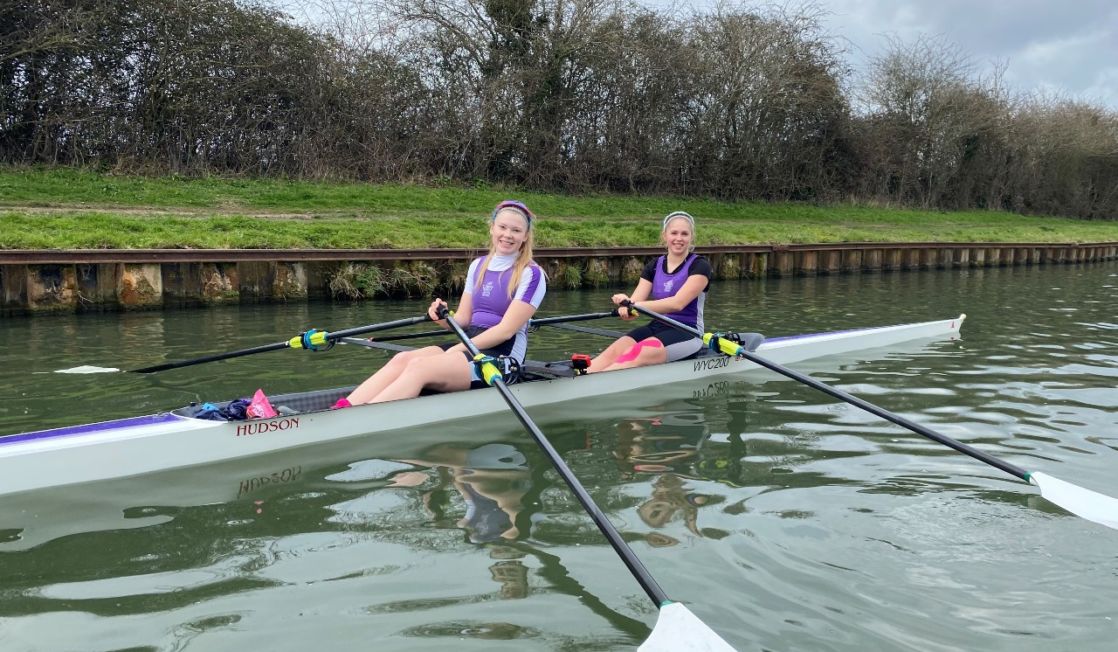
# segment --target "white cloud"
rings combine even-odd
[[[873,56],[886,45],[885,33],[908,41],[920,35],[941,36],[971,58],[978,72],[989,72],[999,63],[1006,63],[1005,80],[1020,92],[1044,91],[1099,103],[1118,111],[1118,89],[1114,83],[1118,75],[1118,4],[1110,0],[988,0],[980,3],[967,0],[942,0],[935,2],[920,0],[825,0],[816,4],[832,14],[826,21],[830,31],[850,38],[864,56]],[[852,57],[855,66],[861,63]]]
[[[1118,112],[1118,3],[1113,0],[795,0],[728,0],[725,4],[764,8],[774,6],[811,6],[824,11],[823,28],[839,43],[857,74],[871,57],[881,54],[891,36],[909,43],[921,35],[944,38],[972,61],[978,74],[991,72],[997,65],[1006,64],[1005,81],[1022,93],[1037,91],[1096,102]],[[704,11],[714,7],[718,0],[635,0],[640,4],[662,12]],[[273,5],[302,6],[293,0],[272,0]],[[336,2],[347,4],[344,0],[323,0],[310,6]]]
[[[828,34],[845,41],[848,60],[859,71],[869,58],[881,53],[892,36],[908,43],[921,35],[942,37],[971,59],[979,73],[991,72],[998,63],[1008,65],[1004,79],[1020,92],[1043,91],[1103,104],[1118,111],[1118,3],[1113,0],[848,0],[815,0],[812,5],[827,13],[822,22]],[[671,5],[670,0],[642,0],[642,4],[659,9]],[[713,0],[699,0],[692,5],[699,8],[714,6]],[[744,6],[766,7],[766,2],[745,2]]]

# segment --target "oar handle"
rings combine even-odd
[[[818,390],[951,448],[1028,482],[1031,476],[1028,471],[928,428],[843,391],[750,352],[737,344],[719,337],[719,349],[728,355],[737,355],[761,366]],[[714,335],[705,333],[667,317],[641,307],[630,301],[626,301],[622,304],[665,324],[702,338],[708,343]]]
[[[658,608],[670,600],[620,534],[605,516],[544,434],[533,421],[505,383],[503,377],[493,364],[485,363],[492,368],[492,374],[486,373],[491,383],[499,392],[525,428],[545,453],[556,470],[576,496],[582,506],[641,585],[645,592]],[[473,357],[482,356],[481,352],[451,315],[444,308],[439,311],[439,316],[445,320]]]

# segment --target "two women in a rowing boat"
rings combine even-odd
[[[707,289],[713,270],[708,260],[692,251],[695,226],[694,218],[686,212],[677,211],[665,216],[662,225],[661,238],[666,247],[666,253],[646,265],[636,288],[631,295],[615,294],[611,300],[618,306],[629,300],[651,310],[703,331],[703,311]],[[591,361],[588,369],[590,373],[665,363],[682,359],[695,354],[704,346],[702,340],[675,328],[655,322],[635,328],[617,340]],[[618,312],[623,320],[635,320],[637,315],[622,307]]]
[[[478,349],[490,356],[505,356],[522,363],[526,352],[528,323],[547,291],[544,272],[532,259],[534,216],[524,203],[509,200],[499,203],[490,215],[490,244],[488,253],[470,264],[464,288],[454,317],[465,329]],[[484,385],[465,346],[460,342],[422,348],[397,354],[383,367],[338,403],[337,407],[415,397],[425,389],[448,392]],[[438,319],[439,309],[448,306],[442,299],[437,299],[429,305],[428,315],[447,329],[447,321]]]

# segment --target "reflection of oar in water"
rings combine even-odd
[[[493,545],[511,548],[536,557],[542,563],[537,573],[564,594],[575,598],[592,612],[601,617],[616,629],[631,634],[641,635],[648,632],[648,627],[644,622],[622,614],[610,608],[571,575],[562,562],[563,558],[521,541],[504,541]]]
[[[701,338],[709,347],[731,356],[739,356],[756,364],[809,386],[992,466],[1037,486],[1044,498],[1078,516],[1118,530],[1118,500],[1039,472],[1030,472],[912,421],[808,376],[790,369],[750,352],[735,342],[711,333],[706,333],[627,301],[626,306],[667,325]]]
[[[206,356],[177,362],[172,362],[131,370],[135,373],[150,373],[271,351],[290,348],[314,350],[329,345],[345,337],[412,325],[429,320],[427,314],[393,321],[356,327],[333,332],[319,331],[312,329],[288,340],[230,352]]]
[[[505,383],[504,378],[492,359],[481,353],[456,321],[444,310],[440,317],[445,318],[448,324],[471,354],[485,382],[495,387],[523,425],[546,454],[554,467],[576,496],[581,504],[648,595],[659,608],[659,616],[650,636],[638,649],[643,652],[732,651],[733,649],[708,626],[683,605],[669,599],[618,532],[604,515],[543,433],[533,421]]]

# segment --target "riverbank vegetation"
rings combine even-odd
[[[800,202],[735,202],[683,197],[645,197],[605,194],[576,196],[512,190],[506,188],[295,181],[276,179],[149,177],[104,174],[65,168],[0,168],[0,249],[145,248],[401,248],[478,247],[484,245],[482,222],[496,202],[510,196],[525,200],[539,214],[537,245],[558,247],[650,246],[657,242],[661,216],[681,208],[698,216],[698,245],[849,242],[1118,242],[1118,222],[1030,216],[990,211],[943,212],[851,205],[824,205]]]
[[[814,9],[721,5],[707,13],[673,13],[615,0],[316,0],[307,5],[314,20],[295,20],[267,3],[226,0],[100,0],[80,3],[49,1],[0,4],[0,163],[64,165],[116,172],[203,178],[176,195],[169,180],[141,205],[214,209],[205,193],[227,191],[230,181],[207,191],[206,176],[230,176],[421,184],[425,191],[384,190],[428,197],[446,215],[445,188],[477,186],[488,204],[494,185],[571,195],[620,194],[601,201],[624,216],[660,212],[669,202],[625,197],[676,196],[743,202],[807,202],[821,206],[884,205],[929,211],[998,211],[1112,220],[1118,216],[1118,114],[1086,102],[1008,91],[1000,75],[982,76],[956,48],[938,38],[895,43],[857,79],[844,58],[841,36],[824,34]],[[260,196],[216,209],[333,210],[342,193],[359,191],[361,184],[313,185],[245,181]],[[556,198],[554,208],[542,199],[542,214],[593,215],[597,199]],[[840,237],[867,239],[888,230],[868,219]],[[148,222],[120,215],[95,229],[139,229]],[[365,204],[361,214],[378,216],[404,210],[387,200],[386,210]],[[897,237],[956,238],[949,226],[944,234],[916,230]],[[131,204],[122,197],[144,186],[137,180],[120,197],[100,196],[105,203]],[[799,203],[771,209],[805,215],[817,210]],[[741,238],[787,238],[760,227]],[[716,204],[697,199],[696,212],[717,216]],[[923,220],[924,213],[896,213],[897,224]],[[996,212],[973,219],[1002,223],[1010,218]],[[209,235],[191,229],[186,243]],[[814,238],[811,224],[797,234]],[[74,212],[75,223],[94,219]]]

